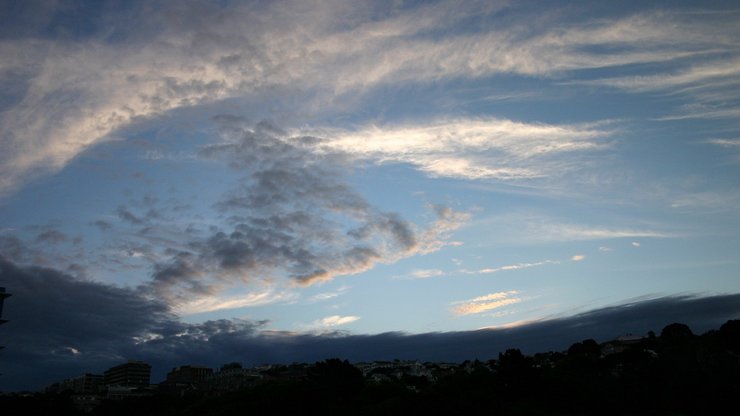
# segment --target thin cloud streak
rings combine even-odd
[[[630,238],[679,238],[682,234],[669,231],[663,231],[647,225],[639,229],[628,227],[565,223],[558,219],[537,215],[508,214],[500,216],[481,219],[475,221],[470,225],[475,226],[479,223],[497,230],[500,242],[510,244],[528,244],[535,243],[600,240]]]
[[[703,110],[701,109],[687,112],[683,114],[677,114],[654,118],[655,121],[675,121],[697,119],[712,119],[735,118],[740,117],[740,108],[734,107],[731,108]]]
[[[708,65],[695,66],[676,74],[666,74],[599,79],[595,80],[573,81],[569,83],[574,84],[608,86],[635,92],[655,91],[672,89],[693,84],[702,85],[713,88],[719,88],[740,85],[740,60],[735,60],[714,62]]]
[[[727,148],[740,148],[740,139],[726,139],[717,138],[713,139],[710,139],[706,141],[707,143]]]
[[[502,271],[506,271],[517,270],[535,267],[552,264],[558,264],[561,262],[550,260],[545,260],[545,261],[530,263],[519,263],[492,268],[486,268],[475,271],[462,270],[463,273],[470,274],[488,274],[497,273]]]

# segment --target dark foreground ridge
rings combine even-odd
[[[666,326],[657,337],[652,331],[646,336],[626,336],[600,344],[591,339],[575,343],[566,352],[544,352],[529,356],[511,348],[494,359],[453,364],[407,361],[395,361],[352,364],[338,359],[329,359],[313,364],[299,364],[243,369],[239,363],[226,364],[217,373],[205,367],[183,366],[171,371],[166,381],[157,385],[141,385],[141,378],[128,379],[140,384],[126,386],[125,374],[130,369],[148,374],[148,364],[133,361],[111,369],[103,376],[87,375],[55,384],[42,393],[12,393],[0,397],[0,414],[7,415],[49,414],[62,415],[244,415],[276,414],[445,415],[457,414],[592,415],[704,415],[734,408],[740,393],[740,320],[733,320],[698,337],[686,325],[677,323]]]

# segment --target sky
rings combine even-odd
[[[457,360],[507,347],[562,348],[587,336],[605,340],[682,321],[704,331],[740,315],[740,8],[735,2],[351,1],[5,1],[0,5],[0,284],[14,295],[6,300],[0,332],[0,390],[32,389],[86,372],[98,372],[127,359],[148,359],[158,377],[176,365],[318,360],[333,354],[356,359],[420,358]]]

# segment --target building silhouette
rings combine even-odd
[[[126,363],[112,367],[104,372],[104,382],[106,386],[143,387],[149,387],[150,383],[150,378],[151,366],[143,361],[130,360]]]
[[[213,369],[202,366],[186,365],[171,369],[173,370],[166,375],[166,382],[170,384],[195,384],[203,382],[213,374]]]
[[[97,374],[86,373],[81,375],[55,383],[45,389],[48,392],[58,393],[65,392],[71,392],[75,394],[84,394],[91,395],[104,393],[105,388],[103,375]]]

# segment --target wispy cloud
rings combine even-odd
[[[509,4],[443,2],[388,8],[384,5],[343,6],[297,2],[253,6],[239,3],[214,5],[195,4],[138,14],[135,19],[117,20],[115,16],[96,16],[105,19],[128,42],[109,42],[108,32],[56,39],[32,36],[3,41],[3,84],[28,85],[0,118],[0,135],[3,141],[0,163],[0,192],[7,193],[34,175],[57,171],[81,152],[137,121],[155,117],[177,108],[194,106],[239,96],[256,97],[268,87],[315,91],[324,106],[331,106],[334,97],[365,92],[381,85],[515,74],[547,78],[569,71],[655,62],[670,63],[679,58],[736,51],[737,28],[734,20],[651,12],[605,19],[559,22],[563,15],[539,11],[539,19],[554,20],[559,24],[544,25],[520,24],[519,19],[530,23],[532,16],[526,13],[509,24],[484,25],[484,32],[448,31],[454,25],[474,18],[484,23]],[[417,148],[408,160],[431,174],[460,177],[527,177],[538,173],[522,168],[474,163],[468,158],[422,156]],[[732,74],[731,61],[712,68],[699,67],[671,76],[664,83],[680,84]],[[610,82],[640,87],[651,84],[651,80]]]
[[[517,291],[507,291],[505,292],[497,292],[467,300],[454,302],[451,304],[456,306],[452,307],[452,312],[457,315],[465,315],[476,314],[499,308],[521,302],[522,298],[514,297],[520,293]]]
[[[552,159],[557,155],[591,151],[608,148],[609,144],[602,140],[612,133],[599,124],[575,125],[552,125],[527,123],[498,119],[460,119],[448,121],[437,121],[416,125],[394,126],[368,126],[352,132],[334,129],[302,132],[328,138],[322,145],[329,151],[337,151],[359,158],[367,159],[382,163],[408,163],[429,175],[470,179],[481,179],[490,178],[504,180],[535,178],[549,175],[577,166],[574,160],[570,166],[564,160]]]
[[[241,295],[218,295],[196,296],[191,297],[187,300],[173,305],[173,310],[180,314],[185,315],[231,309],[261,306],[277,303],[291,302],[298,299],[298,293],[291,291],[266,290],[259,292],[253,292]]]
[[[692,67],[673,74],[640,75],[636,76],[580,81],[572,81],[572,83],[608,86],[633,91],[641,91],[673,90],[679,87],[694,85],[703,85],[707,88],[720,88],[730,86],[740,86],[740,69],[740,61],[732,59],[730,60],[721,60],[707,64]]]
[[[412,271],[409,275],[413,278],[420,279],[424,279],[432,277],[440,276],[444,275],[444,271],[437,269],[420,269]]]
[[[315,295],[310,298],[308,302],[321,302],[329,300],[334,299],[343,295],[349,290],[349,287],[345,286],[340,288],[335,291],[329,292],[322,292]]]
[[[704,190],[706,191],[692,192],[675,195],[670,202],[671,208],[683,210],[696,210],[704,212],[735,211],[740,203],[740,192],[733,190],[718,191]]]
[[[341,326],[355,322],[361,318],[358,316],[347,316],[333,315],[315,321],[308,325],[309,328],[321,329],[322,328],[329,328]]]
[[[691,109],[683,113],[670,115],[656,118],[653,120],[660,121],[670,121],[696,119],[710,119],[733,118],[740,117],[740,108],[736,107],[732,107],[730,108],[719,108],[707,109],[701,108]]]
[[[740,139],[713,138],[706,141],[707,143],[722,147],[735,149],[736,148],[740,149]]]
[[[549,231],[553,235],[561,234],[562,240],[567,241],[622,238],[635,237],[644,237],[663,238],[674,237],[669,233],[649,230],[629,229],[606,228],[582,226],[578,225],[568,225],[563,224],[543,227],[545,231]]]
[[[541,215],[509,214],[477,220],[488,226],[492,226],[496,230],[501,242],[516,243],[537,243],[557,241],[580,241],[631,238],[674,238],[681,235],[675,232],[662,230],[659,226],[647,224],[640,227],[618,226],[608,226],[563,222],[559,219]]]
[[[467,274],[486,274],[497,273],[503,271],[507,271],[523,269],[541,266],[551,264],[559,264],[559,261],[548,260],[538,262],[530,263],[519,263],[508,265],[492,268],[486,268],[475,271],[465,270],[460,271]]]

